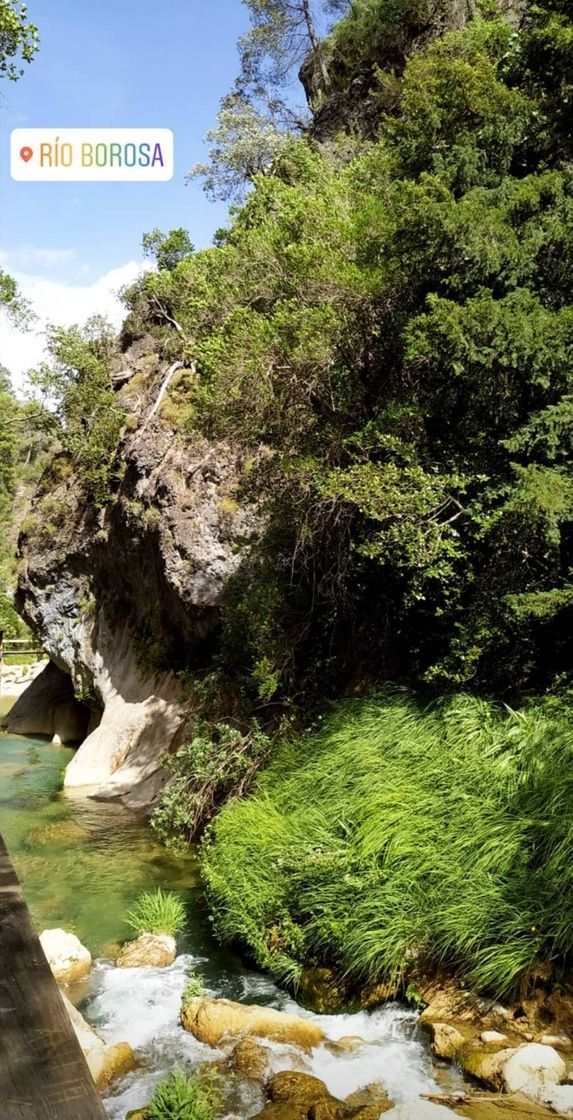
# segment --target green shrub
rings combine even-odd
[[[177,1070],[158,1085],[151,1103],[146,1110],[146,1120],[211,1120],[221,1113],[223,1099],[219,1078],[215,1071],[206,1069],[193,1076],[187,1077]]]
[[[552,700],[516,712],[463,695],[426,708],[404,691],[381,697],[343,704],[311,739],[284,746],[250,798],[229,804],[211,826],[202,851],[203,872],[219,936],[245,943],[261,964],[284,976],[289,959],[293,969],[319,962],[333,965],[358,982],[390,978],[400,982],[413,959],[445,963],[473,986],[501,996],[541,960],[565,966],[573,951],[573,816],[573,726],[570,702]]]
[[[188,975],[188,977],[182,996],[182,1004],[184,1006],[193,999],[203,996],[205,992],[204,986],[199,976],[191,971]]]
[[[127,915],[126,921],[130,928],[138,935],[145,932],[175,936],[181,931],[185,924],[185,907],[179,896],[171,892],[167,892],[160,889],[144,893],[138,900],[134,908]]]
[[[268,756],[270,740],[255,723],[247,736],[227,724],[210,725],[206,723],[198,723],[196,736],[166,763],[175,775],[163,792],[161,800],[151,819],[151,825],[165,843],[176,849],[187,845],[231,794],[243,794],[247,792],[260,766]]]

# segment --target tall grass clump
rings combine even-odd
[[[222,1112],[223,1097],[218,1076],[214,1070],[203,1070],[188,1078],[177,1069],[157,1086],[154,1096],[145,1113],[147,1120],[212,1120]]]
[[[178,895],[158,889],[154,891],[146,892],[141,895],[133,909],[126,915],[126,921],[131,930],[137,935],[147,932],[159,935],[164,934],[175,936],[183,929],[186,920],[184,904]]]
[[[203,870],[219,936],[242,941],[262,965],[281,975],[316,962],[331,963],[356,982],[402,977],[413,958],[446,964],[473,986],[501,996],[540,960],[565,964],[573,948],[573,724],[568,702],[546,701],[517,712],[464,695],[427,707],[403,691],[341,705],[317,735],[285,746],[248,800],[231,803],[213,823],[203,846]]]

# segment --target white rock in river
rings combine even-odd
[[[55,979],[61,984],[70,984],[83,978],[89,973],[92,965],[92,958],[90,952],[86,949],[75,935],[62,929],[57,928],[44,930],[40,936],[41,945]]]
[[[485,1044],[502,1043],[507,1041],[507,1037],[506,1035],[494,1030],[486,1030],[481,1033],[480,1040]]]
[[[415,1102],[398,1106],[389,1111],[384,1114],[384,1120],[446,1120],[447,1117],[459,1119],[456,1113],[449,1108],[426,1101],[419,1100]]]
[[[566,1077],[566,1064],[553,1047],[532,1043],[521,1047],[513,1054],[503,1066],[502,1075],[505,1089],[509,1093],[521,1093],[537,1101],[543,1101],[548,1088],[556,1085]]]
[[[155,934],[144,932],[134,941],[129,943],[123,947],[116,961],[117,966],[125,968],[134,967],[168,967],[174,962],[177,950],[175,937],[165,934]]]
[[[95,1084],[100,1091],[106,1088],[113,1079],[130,1071],[135,1066],[135,1059],[133,1051],[130,1045],[123,1042],[112,1044],[105,1043],[88,1024],[80,1013],[64,995],[62,996],[69,1016],[77,1038]]]
[[[544,1103],[548,1105],[560,1116],[569,1118],[573,1118],[573,1084],[556,1085],[545,1091],[544,1098]]]

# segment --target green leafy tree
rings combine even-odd
[[[187,178],[203,178],[205,192],[212,198],[241,198],[248,184],[258,176],[268,174],[291,136],[300,133],[307,123],[307,114],[287,92],[293,75],[307,58],[320,71],[322,87],[326,88],[329,82],[326,55],[320,33],[328,14],[343,11],[348,5],[347,0],[330,0],[326,3],[312,0],[244,0],[250,15],[251,28],[239,41],[240,72],[233,90],[222,100],[216,127],[207,133],[206,139],[209,147],[209,162],[196,164]]]
[[[257,176],[269,173],[278,155],[288,142],[290,135],[279,127],[271,114],[256,107],[244,93],[236,91],[223,98],[215,127],[205,137],[209,150],[209,163],[198,163],[188,174],[187,179],[202,178],[205,193],[213,200],[240,198],[244,193],[246,184],[254,182]]]
[[[144,255],[155,262],[159,270],[173,271],[177,264],[193,253],[193,246],[188,231],[182,228],[174,229],[165,234],[157,228],[143,236],[142,242]]]
[[[48,334],[47,347],[51,360],[28,374],[34,401],[46,407],[50,416],[54,418],[60,443],[69,454],[88,495],[98,506],[106,501],[123,415],[116,399],[110,375],[111,362],[118,352],[115,332],[108,322],[100,316],[94,316],[82,327],[50,327]]]
[[[4,77],[10,80],[18,80],[24,72],[20,66],[20,62],[30,63],[39,47],[39,37],[37,27],[28,20],[27,6],[17,0],[0,0],[0,78]]]

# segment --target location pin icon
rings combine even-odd
[[[22,160],[26,163],[33,157],[33,151],[30,147],[26,146],[20,150],[20,155]]]

